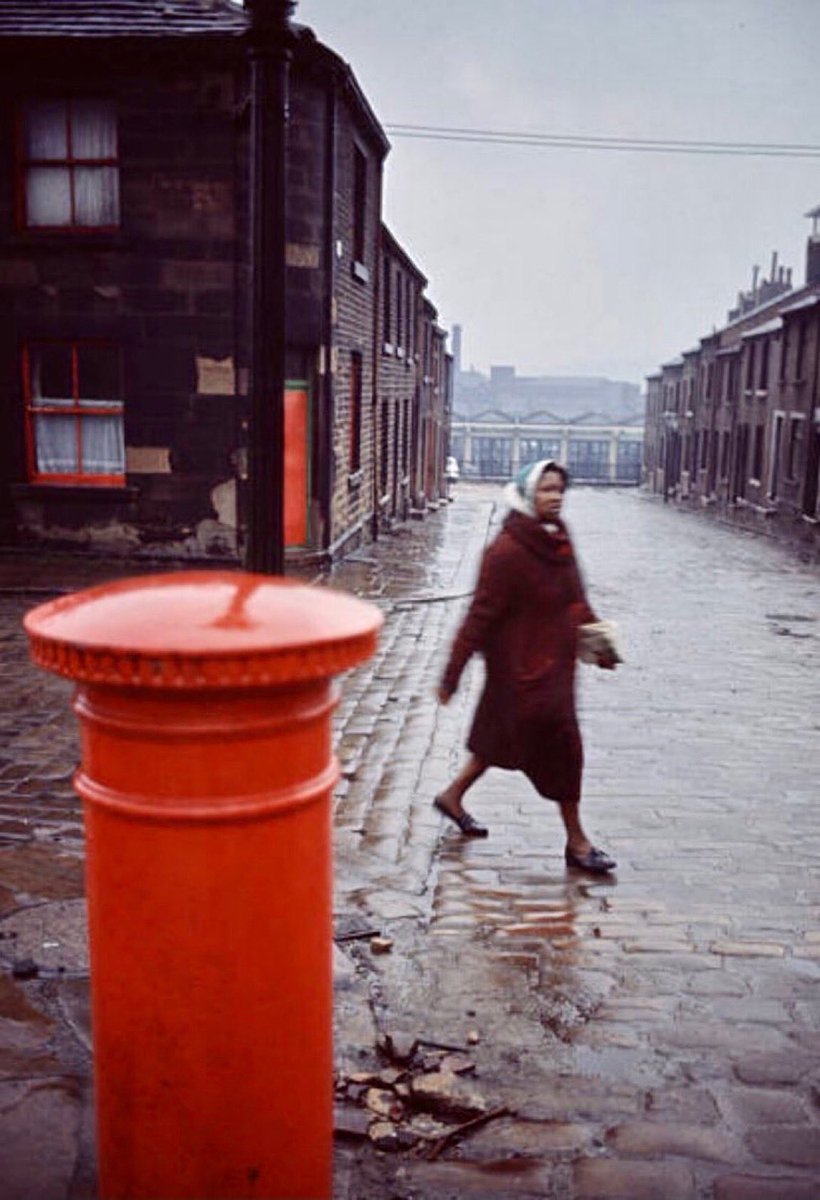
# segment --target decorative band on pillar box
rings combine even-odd
[[[201,571],[127,579],[67,596],[34,609],[24,618],[33,658],[41,667],[77,681],[75,708],[81,726],[81,763],[74,781],[84,802],[100,1195],[145,1200],[330,1197],[332,1152],[332,927],[331,796],[339,771],[332,749],[331,715],[338,694],[333,677],[372,655],[382,618],[376,608],[343,593],[258,574]]]

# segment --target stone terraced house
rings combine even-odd
[[[249,412],[249,16],[239,4],[226,0],[0,0],[0,543],[40,542],[137,555],[233,559],[243,554],[248,504]],[[390,145],[350,67],[303,26],[293,25],[287,162],[285,471],[285,539],[291,559],[329,560],[442,499],[449,378],[444,334],[424,290],[427,281],[381,222],[382,167]]]
[[[765,532],[801,548],[810,558],[820,553],[820,207],[806,214],[814,222],[807,244],[805,284],[793,288],[790,270],[778,265],[775,253],[767,279],[755,268],[751,289],[741,293],[724,326],[701,338],[698,344],[665,364],[647,380],[646,414],[643,470],[645,486],[668,501],[704,510],[742,527]]]

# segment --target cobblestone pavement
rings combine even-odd
[[[345,680],[335,725],[343,776],[335,797],[336,909],[340,918],[364,917],[393,940],[392,952],[376,956],[365,939],[337,945],[337,1061],[341,1073],[381,1066],[374,1045],[384,1033],[465,1046],[476,1066],[473,1087],[502,1115],[432,1156],[415,1149],[385,1154],[366,1142],[338,1140],[335,1195],[350,1200],[384,1197],[555,1197],[564,1200],[807,1200],[820,1196],[820,818],[818,808],[820,577],[775,545],[717,526],[629,491],[572,491],[567,508],[595,607],[619,623],[625,663],[615,674],[582,667],[578,693],[587,753],[585,805],[589,830],[620,862],[616,878],[601,882],[564,870],[558,813],[515,774],[491,771],[471,793],[471,809],[492,828],[487,841],[464,841],[432,810],[431,799],[457,767],[482,671],[476,663],[448,708],[437,707],[432,692],[484,544],[501,516],[498,488],[460,484],[454,504],[345,561],[329,582],[373,599],[386,613],[377,656]],[[82,826],[69,778],[77,747],[66,685],[29,667],[18,619],[53,587],[73,587],[118,568],[54,558],[34,563],[0,558],[2,664],[0,802],[0,1098],[12,1196],[82,1198],[93,1194],[86,964],[82,919]],[[30,956],[40,967],[37,979],[13,979],[8,968]]]

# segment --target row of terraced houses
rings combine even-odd
[[[805,284],[793,288],[790,270],[781,267],[774,254],[768,276],[761,279],[756,267],[750,290],[741,293],[724,326],[701,338],[699,344],[666,364],[648,379],[644,449],[644,483],[668,501],[705,510],[740,526],[767,532],[801,547],[810,558],[820,552],[820,207],[808,212],[813,226],[807,242]]]
[[[132,554],[235,558],[243,553],[248,503],[250,14],[229,0],[0,0],[0,541],[79,545]],[[330,559],[442,501],[451,384],[450,358],[424,273],[382,221],[382,175],[389,142],[349,66],[304,26],[293,26],[286,181],[286,262],[285,531],[289,558]]]

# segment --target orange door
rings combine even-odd
[[[284,499],[284,534],[286,547],[306,545],[308,538],[308,483],[309,421],[308,392],[306,383],[287,383],[285,396]]]

